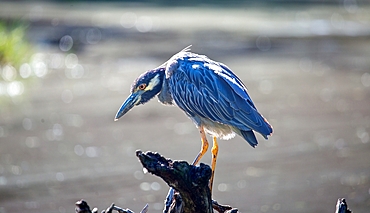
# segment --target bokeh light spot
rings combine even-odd
[[[68,54],[65,58],[65,66],[68,68],[74,68],[78,63],[78,58],[76,54],[72,53]]]
[[[149,191],[151,188],[151,184],[147,182],[142,182],[140,185],[140,189],[144,191]]]
[[[0,176],[0,185],[4,185],[2,186],[7,185],[7,181],[6,177],[2,176]]]
[[[2,72],[2,78],[6,81],[12,81],[16,79],[17,73],[16,69],[13,66],[7,65],[3,67]]]
[[[24,118],[22,122],[22,125],[25,130],[31,130],[32,128],[32,120],[28,118]]]
[[[68,90],[64,90],[61,95],[62,101],[65,103],[71,103],[73,99],[73,95],[72,91]]]
[[[267,212],[269,209],[269,205],[262,205],[260,209],[262,213],[263,212]]]
[[[25,63],[21,65],[19,71],[20,76],[25,79],[30,77],[32,73],[32,71],[31,66],[27,63]]]
[[[92,44],[96,44],[101,40],[102,36],[101,31],[97,28],[91,28],[93,29],[89,29],[86,34],[86,39],[87,43]]]
[[[30,148],[36,148],[40,146],[40,141],[38,137],[27,137],[25,141],[26,146]]]
[[[24,86],[22,82],[16,81],[14,81],[10,83],[7,86],[7,92],[9,96],[14,97],[12,96],[17,96],[23,94],[24,90]]]
[[[142,171],[135,171],[134,173],[134,177],[138,180],[140,180],[144,178],[144,175]]]
[[[229,186],[228,185],[224,183],[220,183],[217,188],[220,192],[224,192],[228,190],[229,188]]]
[[[237,187],[240,189],[242,189],[246,187],[247,185],[247,184],[246,180],[241,180],[237,182]]]
[[[40,78],[44,77],[47,73],[47,64],[46,66],[45,62],[41,61],[35,61],[37,62],[33,62],[32,65],[33,71],[36,76]]]
[[[82,65],[78,64],[71,69],[66,69],[66,70],[65,74],[67,78],[72,79],[81,79],[84,75],[84,69]]]
[[[262,51],[266,51],[270,50],[271,46],[271,42],[269,37],[265,36],[259,36],[256,40],[256,45],[258,49]]]
[[[144,17],[140,17],[137,21],[136,25],[136,29],[140,32],[145,33],[151,31],[153,26],[153,22],[151,18],[147,16],[142,16]]]
[[[65,178],[63,173],[59,172],[57,174],[56,172],[56,177],[57,181],[61,181],[60,182],[64,181]]]
[[[25,202],[25,208],[30,209],[35,209],[39,208],[39,203],[35,201],[29,201]]]
[[[272,208],[274,208],[272,209],[276,211],[280,210],[281,206],[281,204],[277,203],[275,203]]]
[[[122,26],[122,27],[127,28],[131,28],[135,26],[137,21],[137,17],[135,13],[131,12],[126,12],[128,13],[124,13],[121,17],[120,22]]]
[[[151,189],[155,191],[159,191],[161,188],[160,184],[157,182],[153,182],[151,185]]]
[[[360,138],[361,142],[364,143],[368,143],[370,138],[369,135],[369,134],[364,127],[358,127],[356,133],[357,137]]]
[[[63,134],[63,129],[62,125],[61,125],[57,123],[58,124],[54,124],[53,126],[53,130],[52,131],[55,136],[62,136]]]
[[[63,36],[60,40],[59,45],[60,50],[66,52],[70,50],[72,48],[73,44],[73,38],[71,36],[67,35]]]
[[[55,54],[51,54],[49,58],[49,64],[50,68],[57,69],[59,69],[63,67],[64,63],[65,60],[63,55],[61,54],[53,53]]]
[[[344,20],[342,16],[343,15],[341,15],[337,13],[333,13],[331,17],[331,23],[334,28],[338,29],[342,29],[344,25]]]
[[[12,165],[11,168],[11,172],[15,175],[19,175],[23,172],[22,171],[21,167],[20,167],[16,165]]]
[[[2,138],[7,137],[8,133],[7,129],[1,126],[0,127],[0,138]]]
[[[255,177],[261,177],[263,173],[263,170],[258,168],[253,167],[249,167],[246,169],[246,173],[248,176]]]
[[[74,151],[76,155],[81,156],[84,154],[84,149],[81,145],[77,145],[74,147]]]
[[[91,147],[87,147],[85,151],[86,155],[91,158],[93,158],[98,157],[99,153],[99,148],[94,146],[89,146]]]
[[[346,10],[350,13],[354,13],[357,12],[358,8],[357,1],[355,0],[344,0],[343,3],[343,5],[345,9]]]

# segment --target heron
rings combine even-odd
[[[201,140],[201,147],[200,151],[195,158],[192,164],[196,165],[208,150],[209,144],[207,138],[206,133],[213,137],[213,145],[211,150],[212,156],[212,160],[211,164],[212,174],[209,183],[210,189],[212,193],[212,188],[218,152],[218,145],[217,138],[224,139],[231,139],[237,134],[247,141],[252,147],[256,147],[258,143],[254,132],[258,132],[266,139],[272,134],[273,128],[265,118],[258,111],[248,93],[245,85],[240,79],[229,67],[222,63],[212,60],[206,56],[190,52],[190,45],[171,57],[168,61],[156,68],[145,72],[138,77],[133,83],[131,87],[131,93],[123,103],[116,114],[114,120],[116,121],[128,112],[134,107],[146,103],[154,97],[157,96],[160,102],[165,105],[174,105],[181,109],[193,122],[199,131]]]

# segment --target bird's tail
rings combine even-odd
[[[256,138],[254,132],[251,130],[246,131],[240,130],[240,134],[252,147],[256,147],[258,143]]]
[[[265,133],[261,133],[266,140],[267,138],[267,136],[271,136],[273,132],[273,128],[267,120],[266,118],[265,118],[261,115],[264,120],[265,126],[267,131]]]

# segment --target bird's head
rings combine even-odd
[[[124,115],[129,111],[135,106],[146,103],[160,92],[162,88],[163,81],[165,74],[165,68],[161,67],[156,69],[147,71],[139,76],[133,83],[131,89],[131,93],[123,103],[119,109],[115,117],[115,121]]]

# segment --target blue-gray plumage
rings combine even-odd
[[[185,112],[193,121],[198,127],[203,125],[206,131],[212,135],[224,139],[229,139],[233,137],[235,133],[241,136],[253,147],[257,146],[257,141],[252,130],[258,132],[265,138],[272,133],[272,127],[262,115],[257,110],[249,95],[245,86],[241,80],[224,64],[214,61],[205,56],[185,51],[181,51],[175,55],[166,63],[156,69],[148,71],[140,76],[133,84],[131,90],[132,94],[117,113],[116,120],[122,116],[127,112],[135,105],[143,104],[158,94],[159,102],[170,105],[175,104]]]
[[[145,103],[157,95],[161,103],[168,105],[176,105],[186,113],[199,129],[202,137],[202,149],[193,163],[196,164],[204,154],[209,146],[203,131],[204,130],[214,137],[214,145],[215,151],[211,150],[215,158],[217,154],[217,145],[216,138],[229,139],[235,136],[235,133],[241,136],[254,148],[258,143],[253,131],[260,133],[266,139],[273,131],[272,127],[263,116],[259,113],[247,92],[247,89],[241,80],[225,65],[219,62],[214,61],[205,56],[189,52],[187,48],[173,56],[165,63],[157,68],[146,72],[139,76],[133,84],[131,90],[131,94],[122,105],[116,115],[115,120],[119,119],[133,107]]]

